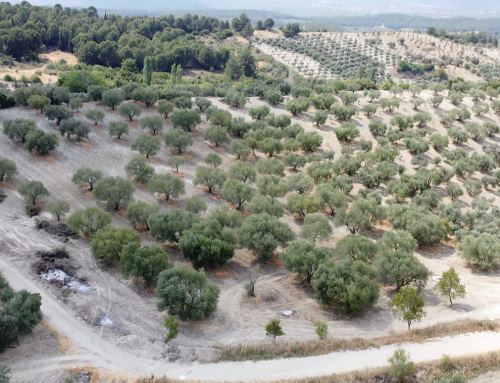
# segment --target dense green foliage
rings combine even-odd
[[[14,291],[9,285],[2,274],[0,272],[0,352],[3,352],[10,345],[18,341],[19,337],[30,334],[35,326],[42,320],[41,306],[41,298],[39,294],[31,294],[26,290]],[[2,374],[6,371],[1,371],[0,374]]]
[[[216,309],[220,290],[216,285],[210,282],[203,271],[198,271],[182,267],[178,267],[161,272],[159,276],[156,292],[160,300],[158,304],[159,310],[167,310],[170,315],[178,315],[181,320],[190,320],[199,321],[208,317],[214,313]]]

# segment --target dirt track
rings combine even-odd
[[[107,342],[91,331],[82,323],[12,266],[0,259],[0,265],[13,289],[26,288],[32,292],[36,292],[42,295],[42,311],[47,321],[69,339],[82,352],[75,355],[59,356],[40,359],[34,362],[13,363],[11,367],[14,372],[14,382],[19,375],[24,380],[52,371],[85,365],[91,365],[113,371],[127,372],[137,376],[145,375],[166,376],[172,378],[186,377],[191,380],[218,381],[256,381],[311,377],[386,365],[387,358],[397,346],[393,346],[367,350],[337,353],[316,357],[255,362],[242,362],[211,364],[185,364],[157,362],[137,357]],[[500,341],[500,333],[485,332],[446,338],[431,343],[402,345],[411,355],[414,361],[419,362],[437,359],[443,355],[458,356],[468,355],[496,350]]]

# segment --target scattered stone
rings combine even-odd
[[[293,315],[293,311],[289,309],[284,309],[279,312],[280,317],[281,316],[286,317],[291,317]]]

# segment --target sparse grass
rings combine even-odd
[[[440,360],[420,363],[416,364],[416,368],[414,374],[407,379],[407,383],[428,382],[434,382],[453,373],[459,373],[467,380],[483,374],[487,372],[500,369],[500,352],[491,352],[491,353],[455,358],[451,358],[451,371],[443,366]],[[391,382],[389,375],[389,367],[367,369],[360,371],[355,371],[347,373],[330,375],[312,378],[273,381],[277,383],[370,383]],[[167,378],[140,378],[134,383],[172,383],[178,381]]]
[[[333,339],[309,341],[256,344],[244,344],[221,347],[222,355],[213,362],[253,360],[252,361],[286,358],[306,357],[344,351],[361,350],[406,342],[421,343],[433,338],[456,335],[465,333],[491,331],[498,331],[500,327],[499,323],[492,321],[471,320],[467,319],[454,322],[438,324],[431,326],[392,334],[385,336],[366,339],[362,338],[344,339]]]

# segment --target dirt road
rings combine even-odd
[[[127,372],[132,375],[144,375],[167,376],[173,378],[184,376],[189,379],[211,381],[244,381],[273,380],[291,378],[300,378],[337,373],[385,365],[388,357],[394,350],[396,346],[352,352],[336,353],[315,357],[254,362],[242,362],[210,364],[185,364],[158,362],[137,357],[107,342],[91,331],[86,325],[75,318],[53,299],[35,285],[32,281],[6,262],[0,258],[0,268],[13,288],[18,289],[24,288],[42,295],[42,311],[47,321],[71,341],[75,346],[81,350],[80,354],[54,357],[11,365],[15,380],[17,374],[22,375],[24,380],[31,375],[34,379],[39,374],[77,366],[90,365],[115,371]],[[414,361],[418,362],[438,359],[444,354],[452,356],[461,356],[497,350],[500,342],[500,333],[485,332],[445,338],[432,342],[421,344],[407,344],[402,346],[411,354]]]

